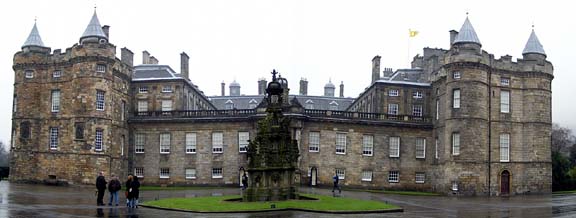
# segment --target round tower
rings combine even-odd
[[[230,96],[240,96],[240,84],[235,81],[237,80],[234,80],[229,86],[229,90]]]
[[[335,93],[335,85],[331,82],[331,78],[328,83],[324,86],[324,96],[334,97]]]

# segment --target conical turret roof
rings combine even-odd
[[[480,41],[472,25],[467,17],[458,34],[453,43],[455,44],[458,43],[476,43],[480,45],[481,45]]]
[[[94,11],[94,13],[88,25],[81,38],[80,39],[86,38],[89,37],[94,37],[103,38],[107,39],[107,37],[103,30],[102,31],[102,27],[100,24],[99,20],[97,16],[96,11]]]
[[[32,46],[36,46],[45,47],[38,30],[37,27],[36,23],[34,23],[34,25],[26,41],[25,42],[22,47]]]
[[[325,88],[335,88],[335,85],[331,82],[331,78],[329,81],[325,86]]]
[[[535,33],[534,29],[533,28],[530,36],[526,44],[522,54],[524,55],[525,54],[534,53],[539,54],[546,55],[545,51],[544,51],[543,47]]]

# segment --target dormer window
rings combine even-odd
[[[62,74],[62,71],[60,70],[55,70],[57,71],[53,71],[52,76],[54,78],[60,78]]]
[[[139,93],[148,93],[148,87],[146,86],[143,86],[139,87]]]
[[[233,101],[231,100],[227,100],[225,103],[225,109],[228,110],[229,110],[233,109],[234,105]]]
[[[96,72],[101,73],[105,73],[106,71],[106,65],[104,64],[97,64],[96,68]]]
[[[25,78],[30,79],[34,77],[34,72],[31,70],[26,70],[25,73]]]
[[[459,71],[455,71],[454,73],[453,71],[453,79],[460,79],[461,77],[461,73]]]
[[[258,102],[254,99],[251,99],[249,103],[249,109],[253,109],[257,107]]]
[[[399,96],[399,90],[395,89],[392,89],[388,91],[389,96]]]
[[[164,86],[163,85],[162,92],[167,93],[173,92],[172,91],[172,87],[170,86]]]
[[[329,105],[329,110],[338,110],[338,103],[336,101],[332,101]]]
[[[508,78],[502,77],[501,80],[501,86],[509,86],[510,84],[510,78]]]
[[[309,99],[309,101],[308,99],[305,103],[305,108],[308,109],[314,109],[314,103],[313,101]]]

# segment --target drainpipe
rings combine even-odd
[[[492,125],[491,114],[492,104],[491,106],[492,100],[492,90],[491,86],[492,68],[491,70],[492,64],[492,59],[490,59],[490,65],[488,71],[489,76],[488,77],[488,99],[489,103],[488,110],[488,158],[488,180],[487,185],[488,183],[488,188],[489,196],[491,196],[491,161],[491,127]]]

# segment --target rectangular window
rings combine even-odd
[[[140,112],[147,112],[148,110],[148,101],[143,100],[139,100],[137,104],[137,111]]]
[[[186,169],[185,170],[185,178],[188,179],[196,179],[196,169],[192,169],[188,168]]]
[[[362,171],[361,180],[362,181],[372,181],[372,177],[373,175],[372,171],[370,171],[364,170],[366,171]]]
[[[139,87],[139,93],[148,93],[148,87],[146,86],[143,86]]]
[[[388,114],[391,115],[398,115],[398,104],[388,104]]]
[[[60,106],[60,90],[52,90],[51,93],[51,104],[52,102],[51,108],[51,112],[59,112]]]
[[[30,138],[30,131],[31,133],[30,127],[30,123],[29,121],[25,121],[20,123],[20,137],[26,139]]]
[[[31,70],[26,70],[25,73],[25,78],[30,79],[34,77],[34,72]]]
[[[395,89],[390,89],[388,92],[389,96],[399,96],[399,90]]]
[[[140,133],[136,133],[138,134],[135,134],[135,153],[144,153],[145,151],[145,134]]]
[[[415,183],[416,183],[420,184],[425,183],[425,173],[423,172],[416,172],[415,175]]]
[[[50,138],[49,147],[51,150],[55,150],[58,149],[59,137],[59,131],[58,127],[50,127]]]
[[[454,89],[453,92],[453,108],[460,108],[460,89]]]
[[[455,72],[453,72],[453,79],[460,79],[461,77],[461,73],[457,71]]]
[[[413,98],[418,99],[423,98],[423,92],[421,91],[414,91],[413,94]]]
[[[172,100],[162,100],[161,104],[162,108],[161,108],[163,112],[170,111],[172,111]]]
[[[125,120],[126,106],[126,102],[123,100],[122,99],[120,107],[121,119],[123,121]]]
[[[388,180],[391,183],[398,183],[399,181],[399,171],[389,171]]]
[[[171,137],[170,133],[161,133],[160,136],[160,153],[170,153],[171,141]]]
[[[424,138],[416,138],[416,158],[425,158],[426,150],[426,139]]]
[[[160,171],[159,178],[170,178],[170,168],[160,168]]]
[[[83,140],[84,138],[84,123],[82,122],[76,122],[75,125],[75,139],[79,140]]]
[[[372,156],[373,154],[373,139],[374,139],[373,135],[363,135],[363,145],[362,154],[365,156]]]
[[[345,178],[345,169],[335,169],[336,175],[337,175],[339,180],[344,180]]]
[[[501,134],[500,137],[500,161],[503,162],[509,162],[510,160],[510,135],[508,134]]]
[[[336,154],[345,154],[346,152],[346,145],[347,137],[346,133],[337,133],[336,136]]]
[[[104,149],[103,140],[103,130],[101,129],[96,129],[95,140],[95,151],[102,151]]]
[[[96,110],[101,111],[105,110],[104,109],[105,103],[105,92],[100,90],[97,90],[96,95]]]
[[[173,92],[172,91],[172,86],[166,85],[168,86],[163,86],[162,91],[162,92],[167,93]]]
[[[97,64],[96,68],[96,72],[101,73],[105,73],[106,71],[106,65],[102,64]]]
[[[435,140],[435,159],[438,159],[439,157],[438,150],[439,140],[437,137]]]
[[[213,133],[212,134],[212,152],[215,153],[223,153],[223,133],[221,132],[215,132]]]
[[[414,116],[421,117],[422,115],[422,105],[413,105],[412,110],[413,108],[412,115]]]
[[[501,77],[501,86],[509,86],[510,84],[510,78]]]
[[[238,132],[238,138],[239,152],[247,152],[248,143],[249,139],[249,132]]]
[[[440,107],[439,109],[440,103],[438,98],[436,101],[436,115],[435,117],[437,121],[439,118]]]
[[[134,175],[139,178],[143,178],[144,176],[144,168],[142,167],[135,167],[134,170]]]
[[[309,132],[309,152],[319,152],[320,138],[320,132]]]
[[[452,133],[452,154],[455,155],[459,155],[460,153],[460,134],[458,133]]]
[[[212,178],[223,178],[223,172],[222,168],[212,168]]]
[[[509,113],[510,111],[510,91],[506,91],[502,90],[500,93],[500,108],[502,113]]]
[[[389,157],[399,157],[400,151],[400,138],[398,137],[390,137],[389,140]]]
[[[13,112],[16,113],[17,111],[17,107],[18,103],[17,99],[17,95],[14,95],[13,102]]]
[[[186,153],[196,153],[197,145],[197,137],[196,133],[186,133],[185,137],[186,149]]]
[[[58,70],[54,71],[53,70],[52,77],[55,78],[60,78],[62,74],[62,71]]]
[[[458,182],[457,181],[453,181],[452,184],[452,191],[458,191]]]

